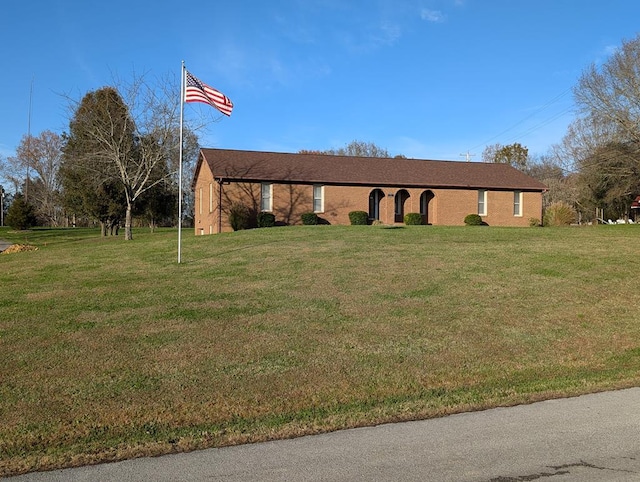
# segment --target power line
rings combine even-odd
[[[474,146],[469,150],[472,150],[487,144],[493,140],[497,139],[505,134],[546,109],[567,95],[573,89],[569,88],[562,92],[528,115],[508,128],[483,142]],[[532,132],[557,119],[574,108],[570,107],[554,115],[550,118],[532,127],[523,133],[512,137],[511,139],[516,139]]]
[[[509,138],[507,138],[506,142],[520,138],[532,133],[541,128],[547,125],[560,118],[573,109],[573,106],[568,108],[561,111],[549,118],[531,127],[527,130],[513,136]]]

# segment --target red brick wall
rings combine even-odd
[[[487,214],[483,218],[489,225],[502,226],[528,226],[530,218],[541,219],[542,193],[522,192],[522,216],[514,216],[514,191],[487,191]],[[478,190],[431,189],[434,196],[429,205],[428,222],[435,225],[463,225],[466,214],[478,213]],[[326,219],[331,224],[346,225],[350,223],[348,213],[356,210],[369,211],[369,194],[377,187],[341,186],[324,186],[324,212],[318,213],[319,217]],[[213,178],[207,164],[203,162],[195,187],[195,234],[209,234],[218,233],[220,186]],[[273,183],[273,212],[277,221],[292,225],[301,224],[301,213],[313,211],[313,186],[280,184]],[[260,211],[260,183],[231,183],[222,186],[222,231],[231,231],[228,219],[228,208],[233,201],[241,201],[249,207]],[[385,224],[394,224],[394,196],[401,188],[388,188],[381,188],[385,195],[380,202],[380,221]],[[404,205],[404,213],[420,212],[420,196],[426,189],[407,188],[409,196]]]
[[[195,232],[197,235],[204,234],[213,234],[218,232],[218,191],[219,187],[217,182],[215,182],[211,171],[206,163],[202,163],[194,189],[194,196]]]

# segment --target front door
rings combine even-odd
[[[410,198],[409,193],[404,189],[398,191],[395,196],[395,216],[394,223],[404,223],[405,205],[406,201]]]
[[[430,224],[429,213],[429,205],[431,201],[434,197],[433,191],[427,190],[429,191],[425,191],[421,194],[420,203],[420,213],[423,219],[424,224],[426,225]]]
[[[369,218],[372,220],[380,220],[380,203],[384,196],[384,193],[380,189],[376,189],[371,192],[369,198]]]

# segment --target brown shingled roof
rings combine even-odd
[[[227,181],[303,183],[310,184],[385,186],[459,188],[511,190],[545,191],[546,186],[535,179],[506,164],[385,158],[375,158],[313,154],[298,154],[220,149],[201,149],[200,162],[207,162],[216,179]]]

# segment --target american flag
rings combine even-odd
[[[214,107],[224,114],[230,116],[233,108],[233,104],[229,98],[222,93],[202,82],[187,71],[186,76],[185,102],[201,102],[206,103]]]

